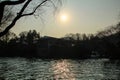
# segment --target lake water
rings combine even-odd
[[[120,80],[120,62],[117,60],[111,61],[108,59],[94,59],[78,60],[64,59],[56,60],[48,59],[44,60],[40,59],[33,59],[31,60],[23,58],[0,58],[0,80],[34,80]]]

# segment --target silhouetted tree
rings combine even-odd
[[[16,15],[12,21],[7,27],[6,25],[4,30],[3,28],[3,31],[0,32],[0,37],[6,34],[16,23],[20,18],[27,16],[33,15],[37,10],[40,11],[42,10],[40,8],[46,7],[44,6],[47,5],[51,6],[52,5],[55,9],[56,10],[58,5],[57,6],[56,3],[58,4],[58,1],[59,1],[60,4],[61,2],[60,3],[61,0],[38,0],[37,1],[37,4],[35,4],[33,8],[30,7],[31,4],[33,6],[31,3],[34,2],[36,3],[36,1],[34,0],[18,0],[14,1],[10,0],[3,0],[1,1],[0,2],[0,25],[1,25],[3,20],[1,19],[4,19],[5,7],[9,5],[18,5],[23,3],[23,5],[21,5],[21,9],[17,12],[19,13],[16,13]],[[29,11],[25,11],[27,10],[28,7],[29,9]]]
[[[15,38],[16,37],[17,37],[15,33],[9,31],[8,33],[1,37],[0,36],[0,40],[6,43],[8,43],[10,40]]]
[[[37,30],[29,30],[31,31],[26,32],[28,31],[22,32],[19,34],[20,38],[18,39],[20,39],[20,43],[24,44],[22,43],[27,44],[31,45],[35,43],[35,41],[39,40],[40,38],[40,34],[35,31]]]
[[[25,32],[22,32],[18,35],[20,36],[19,41],[21,44],[22,44],[26,42],[27,31],[23,31]]]
[[[40,39],[40,34],[38,33],[34,30],[32,31],[30,30],[27,35],[26,37],[28,44],[32,44],[36,41]]]

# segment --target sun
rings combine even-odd
[[[70,24],[71,20],[71,15],[67,12],[61,12],[58,14],[57,15],[56,19],[58,24],[62,26],[66,26]]]
[[[68,16],[66,14],[62,14],[61,16],[60,14],[60,18],[61,22],[65,22],[68,21]]]

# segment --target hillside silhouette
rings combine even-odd
[[[12,32],[7,33],[6,35],[0,38],[0,56],[3,57],[27,57],[29,58],[33,57],[44,58],[73,58],[78,59],[95,58],[102,58],[119,59],[120,57],[120,23],[117,24],[117,25],[110,27],[106,29],[95,34],[88,34],[90,35],[75,33],[77,34],[71,34],[73,33],[68,34],[61,38],[57,38],[48,36],[41,36],[40,33],[36,32],[36,30],[33,30],[22,32],[18,35],[20,36],[16,36],[16,34]]]

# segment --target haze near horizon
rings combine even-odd
[[[62,37],[68,33],[85,33],[87,34],[92,33],[96,33],[96,32],[104,29],[109,26],[115,25],[119,20],[118,17],[120,13],[120,4],[119,6],[120,0],[67,0],[66,2],[65,0],[62,6],[60,11],[59,11],[55,16],[51,10],[46,11],[45,15],[42,17],[44,20],[41,21],[41,19],[40,17],[36,19],[32,16],[33,17],[27,17],[20,19],[12,30],[14,32],[17,34],[18,34],[23,31],[33,30],[34,29],[41,33],[41,35],[44,35],[58,37]],[[43,21],[45,23],[43,24],[42,21]]]

